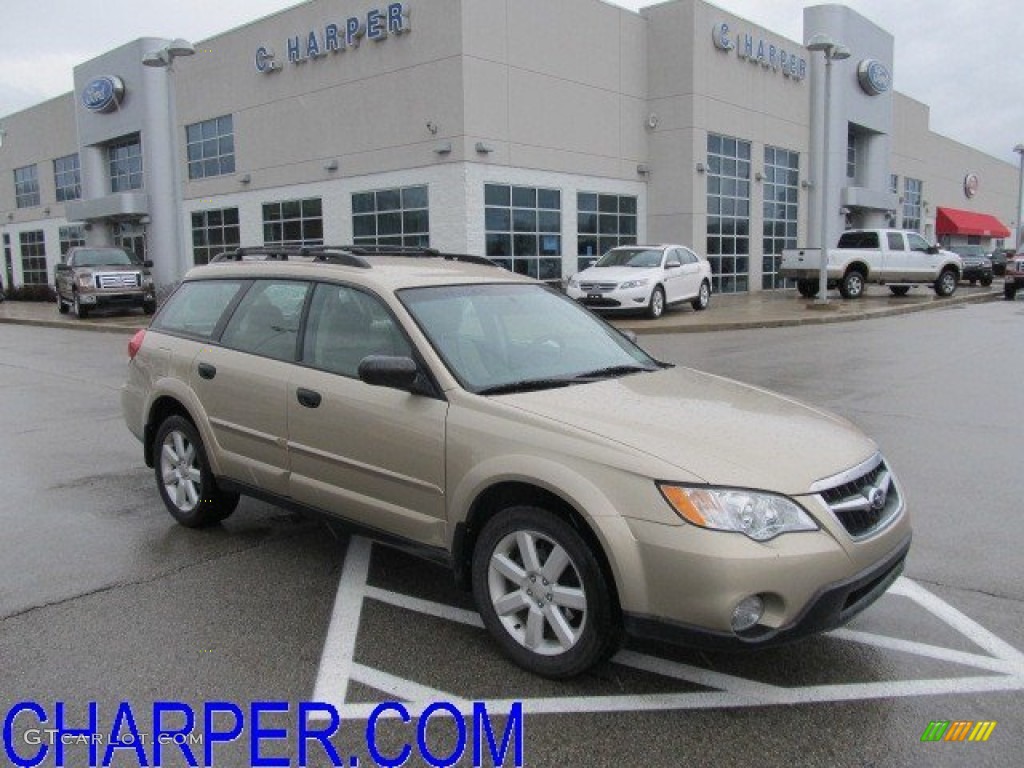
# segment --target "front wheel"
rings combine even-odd
[[[77,292],[74,296],[73,302],[74,314],[80,319],[87,319],[89,312],[89,308],[81,302]]]
[[[648,308],[648,316],[654,319],[660,318],[664,312],[665,306],[665,295],[664,290],[660,285],[655,287],[650,298]]]
[[[893,295],[900,297],[905,296],[909,293],[910,287],[908,286],[890,286],[890,290]]]
[[[201,439],[194,425],[182,416],[174,415],[166,419],[157,430],[154,447],[154,469],[160,495],[170,514],[183,526],[195,528],[214,524],[226,518],[233,512],[239,501],[238,494],[223,492],[218,488],[208,462]]]
[[[558,679],[576,676],[610,655],[617,649],[619,636],[611,592],[594,553],[578,532],[567,521],[544,509],[520,505],[498,513],[485,524],[473,552],[472,576],[474,596],[485,625],[505,653],[518,665],[538,675]]]
[[[155,301],[148,301],[143,303],[143,310],[145,315],[153,315],[156,310],[156,306],[157,306]]]
[[[979,281],[981,286],[988,287],[992,285],[993,279],[992,275],[987,275],[982,277]]]
[[[952,296],[956,289],[957,285],[957,275],[952,269],[944,269],[941,273],[935,283],[934,288],[936,294],[941,297],[947,297]]]
[[[864,276],[858,271],[851,269],[843,278],[840,284],[840,292],[844,299],[855,299],[859,298],[863,295],[865,287],[865,281]]]
[[[1005,300],[1012,301],[1015,299],[1016,293],[1016,286],[1012,284],[1006,284],[1004,287],[1004,296]]]
[[[698,296],[691,301],[691,305],[694,310],[699,311],[705,310],[709,306],[711,293],[710,286],[706,280],[701,284]]]
[[[58,292],[57,299],[57,307],[59,314],[64,315],[69,313],[70,308]]]

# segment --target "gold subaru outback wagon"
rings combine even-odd
[[[660,362],[588,310],[540,282],[498,268],[485,259],[420,249],[353,247],[239,249],[189,273],[146,330],[133,337],[122,405],[127,424],[138,437],[164,503],[176,521],[191,528],[218,523],[233,512],[241,494],[333,516],[366,533],[451,566],[458,582],[472,591],[485,624],[507,656],[535,673],[559,679],[579,674],[614,651],[623,633],[724,649],[763,647],[840,626],[877,599],[901,572],[912,534],[901,487],[873,441],[838,416],[741,383]]]

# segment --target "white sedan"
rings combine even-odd
[[[707,260],[685,246],[669,244],[622,246],[611,249],[594,264],[568,279],[567,295],[592,309],[620,312],[644,311],[652,318],[659,318],[668,306],[689,301],[695,310],[706,309],[710,301],[712,278],[711,266]]]

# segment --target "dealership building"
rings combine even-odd
[[[612,246],[637,242],[677,242],[709,256],[719,293],[784,288],[777,272],[782,248],[819,245],[824,230],[831,246],[845,227],[871,226],[915,229],[931,241],[1013,247],[1018,223],[1016,166],[930,131],[928,107],[894,90],[893,51],[900,40],[844,5],[806,7],[800,43],[698,0],[674,0],[633,12],[596,0],[311,0],[204,41],[154,38],[138,39],[74,67],[74,92],[0,119],[0,217],[6,286],[53,283],[54,267],[73,244],[119,244],[154,262],[157,283],[169,286],[190,267],[239,244],[401,244],[488,255],[513,270],[549,280],[563,279]]]

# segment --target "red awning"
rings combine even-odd
[[[938,207],[936,217],[936,232],[938,236],[949,235],[962,235],[1003,238],[1010,236],[1010,231],[992,215],[950,208]]]

